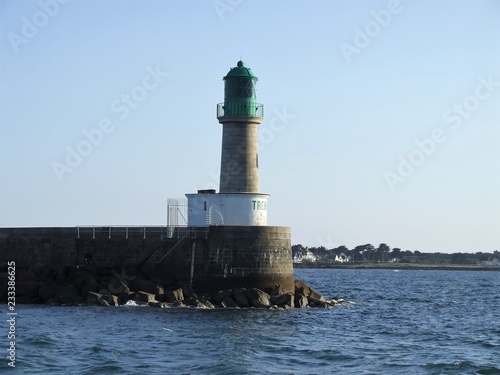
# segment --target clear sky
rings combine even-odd
[[[306,246],[347,247],[368,243],[426,252],[489,252],[500,249],[500,2],[493,0],[333,1],[249,0],[169,1],[23,1],[1,0],[0,13],[0,226],[166,225],[166,200],[205,188],[217,188],[222,129],[216,118],[216,104],[223,101],[223,77],[241,57],[259,78],[257,100],[265,106],[264,122],[260,127],[260,192],[270,194],[268,224],[292,227],[292,242]]]

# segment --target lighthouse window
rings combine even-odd
[[[233,79],[225,81],[225,98],[233,98],[237,97],[242,98],[255,98],[255,88],[254,81],[250,79],[244,78],[238,79]]]

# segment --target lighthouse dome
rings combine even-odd
[[[258,80],[257,76],[255,76],[249,67],[245,66],[244,62],[241,60],[239,60],[236,67],[231,68],[227,75],[223,78],[224,80],[229,78],[236,77],[243,78],[241,77],[249,78],[253,80]]]

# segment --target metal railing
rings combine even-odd
[[[208,227],[192,227],[190,228],[186,226],[77,226],[77,238],[108,239],[114,238],[137,239],[158,239],[181,238],[190,232],[195,238],[206,237],[208,231]]]

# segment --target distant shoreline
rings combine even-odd
[[[328,264],[324,264],[320,265],[316,264],[297,264],[293,264],[294,269],[381,269],[404,270],[443,270],[466,271],[500,271],[500,266],[474,265],[462,265],[458,264],[440,265],[427,264],[405,263],[360,263]]]

